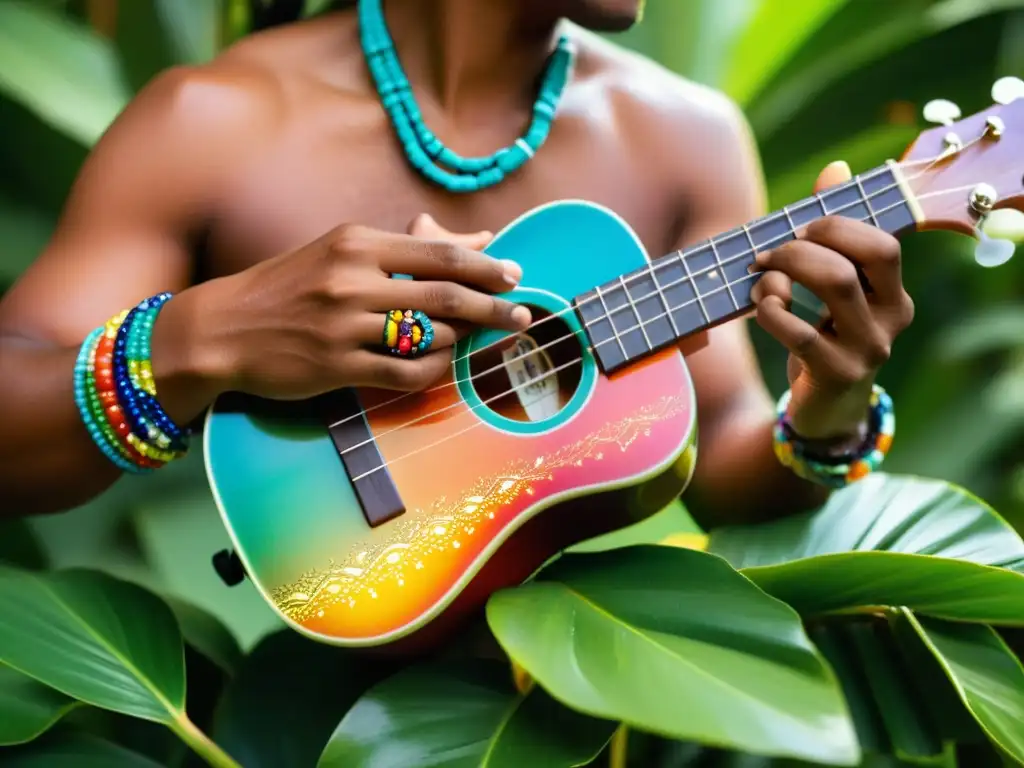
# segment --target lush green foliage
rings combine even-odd
[[[470,766],[602,764],[656,766],[758,764],[780,758],[851,765],[883,755],[950,765],[956,742],[967,765],[995,757],[1024,763],[1024,675],[1018,657],[1024,614],[1024,542],[976,498],[934,482],[879,477],[837,495],[821,513],[765,527],[715,532],[708,554],[652,544],[693,525],[678,507],[631,531],[578,548],[529,584],[494,597],[483,624],[445,658],[409,667],[355,658],[286,633],[248,584],[228,592],[209,568],[209,554],[227,544],[194,458],[147,481],[145,496],[128,480],[76,513],[4,528],[0,542],[0,741],[4,765],[186,765],[198,753],[214,764],[256,766]],[[773,204],[802,197],[825,162],[845,157],[857,171],[897,155],[918,131],[915,115],[927,98],[950,97],[969,112],[987,105],[989,85],[1000,74],[1024,74],[1024,0],[686,0],[649,0],[645,23],[622,40],[700,81],[725,89],[744,106],[760,144]],[[74,174],[91,145],[138,88],[168,64],[205,61],[246,26],[245,3],[232,0],[0,1],[0,288],[12,282],[45,243]],[[919,312],[882,376],[897,402],[900,431],[887,469],[949,479],[995,502],[1013,524],[1024,524],[1024,345],[1020,263],[989,272],[974,266],[966,239],[928,233],[905,241],[905,276]],[[783,357],[774,343],[756,336],[772,389],[784,388]],[[120,17],[105,37],[89,27],[90,11],[117,4]],[[537,684],[513,682],[506,655]],[[311,12],[329,3],[306,0]]]

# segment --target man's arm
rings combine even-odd
[[[0,302],[0,444],[0,515],[23,515],[65,509],[82,503],[109,486],[119,474],[93,443],[81,422],[74,399],[72,374],[78,350],[86,335],[116,312],[160,291],[178,291],[188,286],[193,268],[191,245],[209,216],[226,168],[239,150],[234,128],[245,126],[247,135],[252,136],[252,107],[240,98],[240,89],[211,76],[188,71],[172,71],[161,76],[131,104],[94,149],[75,183],[56,232],[44,252]],[[184,421],[197,415],[204,404],[195,400],[196,389],[190,373],[201,363],[189,358],[189,329],[181,322],[154,341],[154,361],[163,403],[174,419]],[[171,301],[162,325],[174,325]]]
[[[828,497],[828,489],[801,479],[778,462],[771,447],[774,409],[750,339],[747,320],[738,319],[709,331],[707,345],[686,357],[697,393],[700,428],[698,462],[686,499],[691,514],[706,528],[738,523],[756,522],[818,506]],[[741,114],[722,98],[706,93],[709,99],[699,120],[687,118],[688,145],[702,147],[699,160],[694,153],[685,158],[688,218],[684,240],[676,247],[683,248],[763,215],[766,207],[764,184],[755,143]]]

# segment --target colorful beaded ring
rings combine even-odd
[[[383,342],[385,346],[392,354],[405,357],[409,357],[424,353],[429,350],[434,338],[434,331],[431,321],[423,312],[410,310],[391,310],[386,316],[383,334]]]
[[[871,394],[867,436],[858,448],[847,453],[826,456],[812,453],[805,442],[792,428],[787,415],[791,394],[788,390],[780,399],[777,406],[777,418],[773,433],[773,445],[778,461],[804,479],[834,488],[840,488],[866,476],[880,467],[891,446],[895,431],[894,409],[892,400],[882,387],[875,385]]]

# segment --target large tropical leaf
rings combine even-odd
[[[319,768],[347,768],[415,765],[420,768],[519,768],[526,766],[554,768],[588,765],[605,746],[618,724],[593,718],[565,708],[536,687],[524,695],[516,690],[507,662],[464,659],[439,664],[415,666],[377,685],[361,698],[338,725],[318,764]]]
[[[0,572],[0,614],[9,618],[0,624],[0,659],[5,663],[79,700],[140,718],[169,723],[184,716],[184,678],[182,639],[173,615],[165,604],[143,589],[102,574],[84,571],[67,571],[44,576],[4,568]]]
[[[121,76],[111,45],[89,30],[50,10],[43,4],[4,0],[0,4],[0,92],[21,103],[45,121],[86,146],[93,144],[127,102],[130,93]]]
[[[127,76],[135,88],[139,88],[161,71],[174,65],[203,63],[214,57],[218,41],[218,29],[221,9],[218,0],[191,0],[185,3],[178,0],[149,0],[145,2],[120,3],[116,41]]]
[[[160,764],[149,758],[110,742],[84,734],[73,734],[45,740],[22,748],[4,751],[2,761],[5,768],[161,768]]]
[[[40,569],[46,566],[46,557],[38,540],[29,525],[23,519],[14,519],[0,522],[0,563],[5,563],[31,569]]]
[[[878,551],[937,556],[1004,568],[1024,570],[1024,541],[992,508],[966,491],[941,481],[892,476],[878,473],[836,492],[820,510],[757,526],[724,528],[711,533],[710,551],[725,558],[737,569],[775,565],[822,555],[860,551]]]
[[[315,764],[330,736],[349,707],[387,672],[394,668],[394,662],[374,660],[309,640],[289,629],[269,636],[260,642],[245,660],[227,689],[215,717],[213,735],[217,743],[247,768],[308,768]]]
[[[232,675],[242,663],[243,655],[236,639],[218,619],[206,611],[178,598],[169,597],[165,599],[175,616],[185,641],[224,672]]]
[[[787,606],[765,595],[716,557],[690,550],[656,546],[638,546],[594,554],[564,556],[527,585],[495,594],[487,605],[490,628],[510,656],[557,699],[579,711],[669,736],[768,755],[789,756],[829,763],[853,764],[860,754],[838,684],[802,630],[798,616]]]
[[[1002,639],[989,627],[956,623],[918,617],[905,610],[904,615],[945,670],[964,704],[991,739],[1019,763],[1024,763],[1024,668]]]
[[[61,717],[77,705],[73,699],[5,665],[0,664],[0,747],[31,741],[54,725]]]

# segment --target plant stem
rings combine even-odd
[[[180,739],[213,768],[242,768],[240,764],[235,761],[194,724],[183,712],[182,715],[171,721],[170,728]]]
[[[609,753],[609,768],[626,768],[627,762],[628,727],[623,723],[614,733],[611,740]]]

